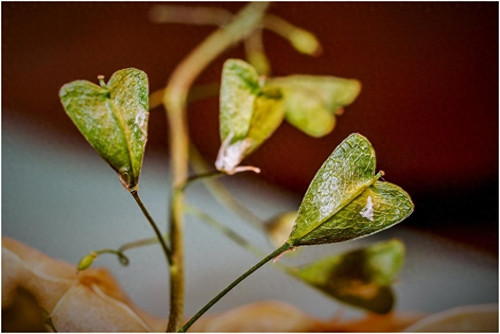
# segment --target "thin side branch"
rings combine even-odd
[[[167,246],[165,241],[157,225],[142,202],[137,192],[138,191],[132,191],[131,194],[137,203],[153,229],[159,242],[160,242],[162,248],[168,263],[170,266],[172,263],[172,253],[168,246]]]

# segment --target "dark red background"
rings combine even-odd
[[[250,158],[249,162],[262,168],[264,177],[271,182],[303,193],[315,172],[337,144],[350,133],[359,132],[369,138],[377,151],[378,167],[386,171],[386,179],[400,185],[410,192],[416,204],[415,214],[408,221],[409,225],[439,232],[496,252],[498,243],[498,3],[286,3],[282,2],[271,5],[271,12],[315,33],[322,43],[324,51],[320,57],[313,58],[296,53],[284,40],[270,32],[264,32],[265,43],[275,76],[295,73],[333,75],[360,79],[364,85],[361,95],[339,120],[334,133],[321,139],[307,137],[290,126],[282,125],[273,138]],[[148,10],[155,4],[147,3],[2,3],[2,119],[4,128],[14,121],[35,126],[40,132],[59,136],[64,140],[80,139],[79,134],[61,108],[57,93],[62,84],[77,79],[95,80],[98,74],[109,76],[116,70],[127,67],[136,67],[148,73],[152,91],[164,86],[172,70],[190,50],[215,28],[211,27],[153,24],[148,19]],[[214,98],[190,106],[190,128],[193,139],[207,158],[214,160],[220,142],[218,135],[218,100]],[[166,150],[166,128],[164,114],[159,109],[151,115],[149,151]],[[224,59],[228,57],[244,58],[243,47],[239,46],[220,57],[199,79],[198,83],[218,81]],[[236,12],[245,3],[220,3],[220,6]]]

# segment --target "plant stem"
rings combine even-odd
[[[178,5],[155,5],[150,12],[150,17],[153,22],[158,23],[174,23],[196,25],[216,25],[218,26],[226,24],[233,18],[233,14],[225,9],[208,7],[193,7]]]
[[[182,321],[184,304],[184,262],[183,239],[183,211],[184,197],[183,192],[174,187],[171,205],[170,218],[171,222],[170,229],[170,236],[173,254],[173,260],[170,266],[170,306],[169,319],[167,327],[167,332],[176,332],[179,322]]]
[[[153,237],[155,238],[147,238],[127,243],[121,246],[118,250],[118,252],[122,253],[126,251],[127,250],[141,247],[155,244],[159,242],[158,237]],[[165,236],[163,236],[163,239],[165,240],[168,238]]]
[[[178,332],[186,332],[196,320],[197,320],[209,309],[225,295],[242,281],[258,269],[271,260],[278,256],[282,253],[293,247],[286,243],[280,247],[264,258],[258,263],[248,270],[229,285],[227,287],[211,300],[186,323]]]
[[[220,232],[239,245],[258,257],[262,257],[266,255],[257,247],[252,244],[247,240],[228,227],[223,224],[219,222],[207,213],[203,211],[196,207],[190,205],[186,205],[185,209],[187,213],[193,216],[206,223],[211,227]]]
[[[186,110],[186,101],[189,89],[194,81],[207,65],[229,47],[244,38],[254,30],[260,23],[269,3],[258,2],[260,3],[251,3],[243,8],[227,26],[214,32],[187,56],[176,68],[172,74],[166,88],[163,101],[167,114],[170,138],[172,185],[170,224],[170,234],[172,253],[170,268],[170,311],[167,331],[176,331],[183,317],[184,295],[184,266],[183,243],[183,215],[184,195],[182,190],[187,180],[189,143]]]
[[[248,61],[256,70],[259,75],[263,75],[268,76],[270,73],[270,64],[269,60],[266,55],[264,48],[262,37],[262,29],[257,29],[246,39],[244,45],[245,47],[246,57]]]
[[[321,45],[314,35],[306,30],[302,29],[275,15],[267,14],[263,21],[263,25],[268,29],[288,40],[297,51],[313,56],[318,56],[322,51]]]
[[[190,214],[196,217],[200,220],[208,224],[209,226],[222,233],[237,244],[259,258],[266,256],[266,253],[239,234],[235,231],[223,224],[218,221],[207,213],[196,207],[187,204],[186,208],[186,213]],[[272,265],[283,271],[297,278],[296,271],[293,267],[286,266],[277,262]]]
[[[106,254],[113,254],[117,256],[119,261],[122,265],[127,266],[130,262],[129,258],[123,253],[130,249],[132,249],[155,244],[161,242],[157,237],[148,238],[142,239],[124,244],[116,250],[112,249],[103,249],[92,252],[97,255]],[[163,240],[166,240],[166,237],[163,237]]]
[[[191,176],[187,179],[183,189],[184,190],[192,183],[198,180],[210,178],[219,176],[226,175],[224,172],[218,171],[208,171],[208,172],[197,174]]]
[[[106,254],[113,254],[117,256],[119,261],[123,266],[127,266],[129,263],[130,262],[127,256],[124,255],[120,250],[108,249],[104,249],[96,251],[93,252],[97,255]]]
[[[172,255],[170,250],[166,244],[160,231],[158,227],[149,213],[142,202],[136,190],[130,192],[137,203],[150,224],[154,231],[157,237],[157,238],[161,245],[168,263],[170,265],[172,262]]]
[[[206,187],[215,199],[220,203],[234,212],[242,218],[260,230],[262,230],[262,226],[263,220],[239,202],[224,186],[221,182],[213,179],[204,179],[203,181]],[[210,170],[209,169],[208,165],[203,158],[194,145],[190,145],[190,159],[193,169],[198,173],[204,173]]]

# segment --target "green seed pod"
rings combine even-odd
[[[80,271],[84,270],[90,267],[93,263],[96,258],[97,258],[97,254],[94,252],[84,256],[80,261],[77,267],[77,270]]]

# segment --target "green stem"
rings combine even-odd
[[[258,263],[248,270],[229,285],[216,296],[211,300],[190,319],[178,332],[186,332],[196,320],[197,320],[209,309],[224,296],[235,287],[242,281],[254,272],[268,262],[291,248],[293,247],[286,243],[280,247],[264,258]]]
[[[93,252],[97,255],[106,254],[113,254],[117,256],[119,261],[123,266],[127,266],[129,263],[130,262],[127,256],[126,256],[119,250],[107,249],[104,249],[96,251]]]
[[[219,176],[226,175],[224,172],[218,171],[208,171],[208,172],[197,174],[191,176],[187,179],[185,184],[182,189],[184,190],[192,183],[199,180],[204,179],[215,177]]]
[[[265,52],[262,37],[262,29],[257,29],[246,39],[244,45],[245,47],[246,57],[249,63],[256,69],[258,74],[268,76],[270,73],[270,63]]]
[[[322,51],[321,45],[314,35],[306,30],[302,29],[277,16],[269,14],[264,17],[263,23],[264,27],[287,39],[297,51],[313,56],[319,55]]]
[[[117,256],[120,263],[125,266],[129,265],[130,261],[128,257],[123,253],[127,250],[155,244],[160,242],[157,237],[151,237],[153,238],[148,238],[135,241],[127,243],[121,246],[117,250],[111,249],[103,249],[91,252],[96,255],[107,254],[112,254]],[[166,241],[166,236],[162,238]]]
[[[158,227],[151,216],[142,202],[136,190],[130,192],[137,203],[153,229],[155,233],[157,238],[161,245],[168,263],[170,265],[172,262],[172,257],[170,249],[168,248]]]
[[[243,219],[251,224],[260,230],[262,230],[262,226],[263,220],[248,209],[242,204],[225,188],[223,184],[216,180],[212,179],[204,179],[203,181],[206,187],[215,199],[220,203],[234,212]],[[207,164],[195,146],[191,144],[190,149],[190,159],[193,169],[198,173],[204,173],[210,170]]]
[[[167,112],[170,140],[172,187],[170,222],[170,233],[172,252],[170,267],[170,311],[167,331],[176,331],[183,318],[184,296],[184,262],[183,239],[183,217],[184,195],[182,189],[187,181],[189,142],[186,108],[186,103],[189,90],[198,75],[218,56],[228,48],[248,36],[260,23],[269,3],[258,2],[248,4],[235,16],[234,20],[224,27],[214,32],[189,54],[174,70],[167,85],[163,99],[163,103]]]
[[[154,238],[147,238],[127,243],[121,246],[118,250],[118,252],[122,253],[130,249],[138,248],[141,247],[155,244],[159,242],[158,238],[156,237],[152,237]],[[165,240],[168,238],[165,236],[163,236],[163,239]]]
[[[185,209],[187,214],[189,214],[208,224],[211,227],[220,232],[239,245],[258,257],[262,257],[266,255],[257,247],[231,229],[224,225],[219,222],[207,213],[203,211],[196,207],[190,205],[186,205]]]
[[[266,256],[266,253],[239,234],[225,225],[221,223],[207,213],[194,206],[188,205],[185,208],[187,213],[193,216],[206,223],[211,227],[220,232],[240,246],[259,258]],[[273,264],[273,265],[282,271],[295,277],[297,277],[296,270],[292,267],[287,266],[277,262]]]

